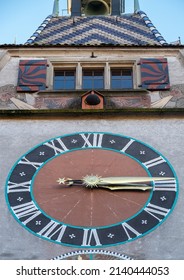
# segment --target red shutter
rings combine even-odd
[[[46,77],[47,61],[45,60],[21,60],[19,66],[18,83],[17,87],[17,91],[22,91],[35,92],[41,90],[45,90],[46,86]]]
[[[163,58],[159,59],[141,59],[140,63],[141,67],[141,77],[142,87],[151,90],[168,89],[170,88],[169,75],[167,59]]]

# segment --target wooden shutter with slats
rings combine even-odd
[[[24,91],[29,92],[34,92],[42,90],[45,90],[46,86],[46,76],[47,64],[47,60],[21,60],[19,64],[19,69],[18,80],[17,91],[20,92]]]
[[[141,71],[141,76],[142,88],[145,88],[151,90],[158,90],[162,89],[162,90],[171,88],[170,87],[169,77],[168,64],[168,63],[166,58],[160,58],[156,59],[155,58],[151,59],[141,59],[140,63]]]

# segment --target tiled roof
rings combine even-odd
[[[36,45],[34,44],[43,45],[87,45],[91,46],[108,45],[115,45],[124,46],[129,45],[133,46],[158,45],[166,45],[167,43],[152,23],[144,12],[140,11],[134,14],[125,14],[121,16],[91,16],[87,17],[83,16],[79,17],[66,17],[68,16],[57,17],[49,16],[42,24],[26,43],[27,44]]]

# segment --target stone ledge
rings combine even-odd
[[[15,118],[19,116],[28,116],[32,117],[47,116],[47,117],[51,116],[75,116],[109,116],[163,116],[169,116],[173,117],[178,116],[184,117],[184,109],[182,108],[149,108],[125,108],[123,109],[101,110],[72,110],[50,109],[46,109],[24,110],[0,110],[0,116],[1,118],[6,117],[4,118],[9,117]]]

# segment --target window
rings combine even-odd
[[[133,82],[132,73],[132,69],[111,69],[111,89],[129,89],[133,88]]]
[[[104,89],[104,73],[103,69],[96,69],[92,70],[83,70],[83,81],[82,88],[85,89]]]
[[[75,71],[73,70],[56,70],[54,74],[54,90],[64,89],[68,90],[75,89]]]
[[[133,63],[127,65],[116,63],[92,63],[89,68],[89,63],[74,63],[58,65],[58,64],[52,66],[56,66],[56,67],[52,73],[54,74],[53,81],[53,90],[77,90],[82,89],[87,91],[90,90],[104,90],[104,89],[108,90],[113,89],[111,90],[133,89],[135,85],[134,86],[133,71]]]

